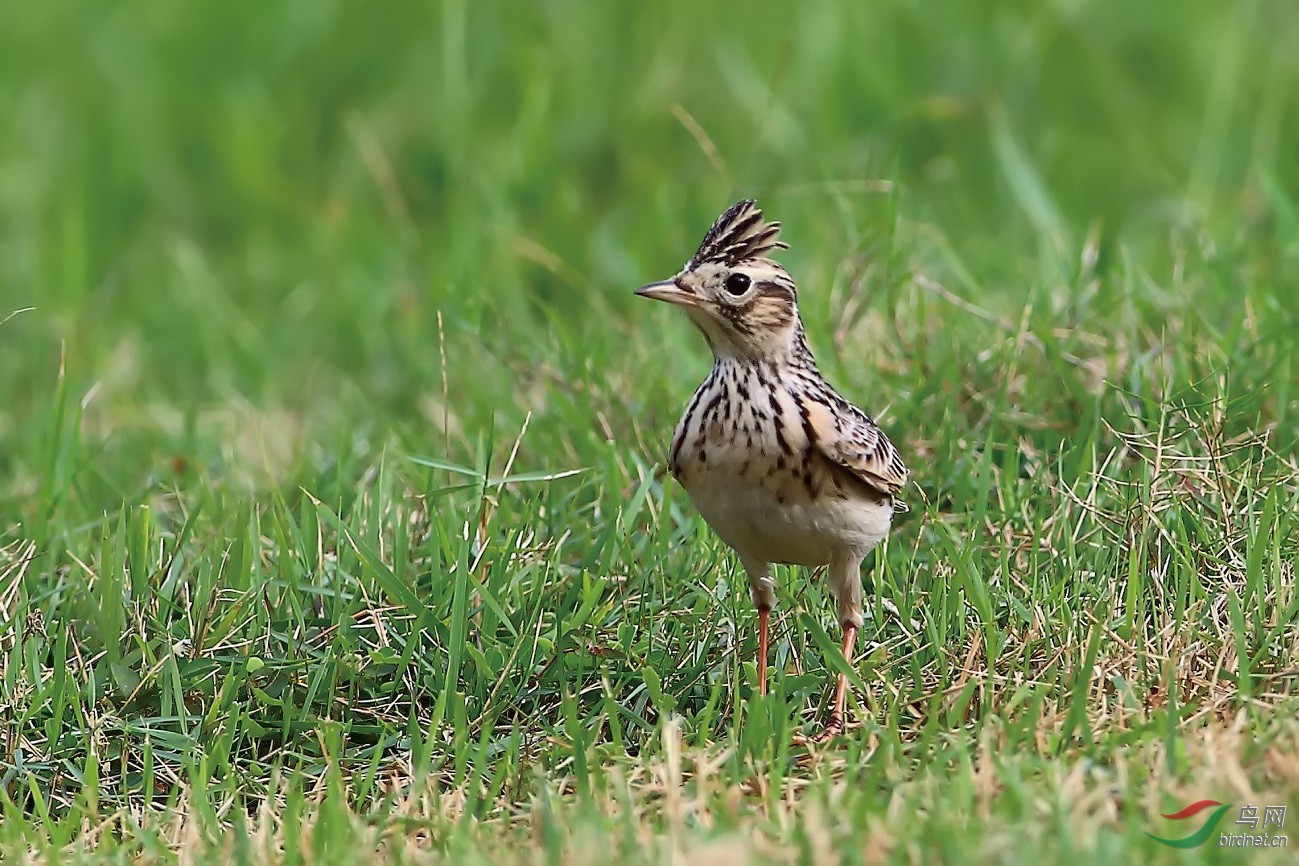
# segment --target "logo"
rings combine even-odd
[[[1263,832],[1259,833],[1220,833],[1218,839],[1219,847],[1288,847],[1288,836],[1266,832],[1270,826],[1279,830],[1284,824],[1286,813],[1286,806],[1263,806],[1261,821],[1258,806],[1247,804],[1240,807],[1239,816],[1235,823]],[[1231,805],[1208,799],[1194,802],[1175,812],[1160,814],[1166,820],[1181,821],[1192,818],[1208,810],[1213,809],[1198,829],[1188,835],[1178,838],[1165,838],[1146,831],[1146,835],[1165,846],[1182,849],[1188,849],[1202,845],[1212,837],[1218,824]]]
[[[1199,846],[1209,839],[1223,815],[1230,808],[1230,804],[1223,804],[1217,801],[1207,799],[1194,802],[1180,810],[1172,813],[1161,813],[1162,818],[1179,821],[1194,817],[1205,810],[1216,807],[1214,811],[1198,830],[1185,837],[1171,839],[1161,837],[1147,831],[1146,835],[1164,845],[1175,848],[1185,849]]]

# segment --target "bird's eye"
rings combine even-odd
[[[730,275],[725,282],[725,287],[727,291],[734,295],[741,295],[748,289],[751,283],[750,277],[745,274],[736,272]]]

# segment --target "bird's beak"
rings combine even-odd
[[[698,306],[700,297],[693,292],[683,289],[673,280],[667,280],[646,285],[635,291],[636,295],[666,302],[681,306]]]

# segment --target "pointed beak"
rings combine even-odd
[[[681,306],[699,306],[699,297],[694,292],[683,289],[673,280],[667,280],[646,285],[635,291],[636,295]]]

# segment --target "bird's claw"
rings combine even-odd
[[[814,742],[819,745],[823,745],[840,736],[845,732],[845,726],[842,717],[837,714],[833,714],[828,720],[823,730],[815,737]]]
[[[842,716],[838,714],[832,714],[821,731],[813,736],[808,736],[800,733],[793,736],[792,741],[795,745],[806,746],[811,745],[822,746],[845,733],[845,727]]]

